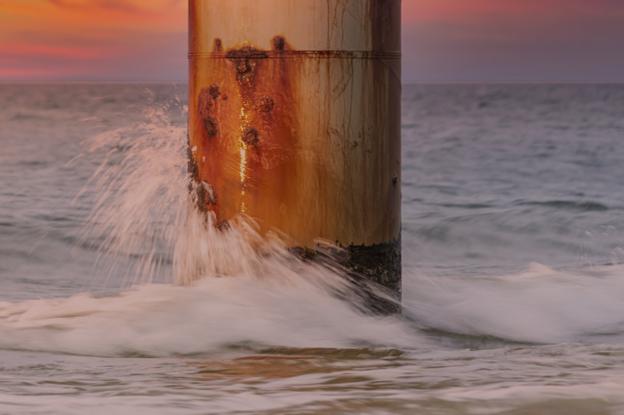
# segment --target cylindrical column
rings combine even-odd
[[[285,235],[293,248],[314,249],[318,240],[326,240],[345,248],[344,263],[352,270],[391,289],[400,296],[400,0],[190,0],[190,76],[189,135],[192,173],[199,185],[201,207],[214,212],[218,222],[224,222],[243,214],[257,222],[262,232],[276,230]]]

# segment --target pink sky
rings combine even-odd
[[[184,78],[186,59],[186,0],[0,0],[0,79],[130,80],[178,80]]]
[[[624,81],[624,55],[621,44],[624,40],[624,0],[403,0],[404,58],[404,77],[406,81],[439,82],[474,81]],[[186,0],[0,0],[0,80],[86,80],[173,81],[186,79]]]

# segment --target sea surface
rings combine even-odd
[[[234,229],[225,234],[205,229],[188,207],[186,176],[186,88],[182,85],[12,85],[0,84],[0,414],[515,414],[624,414],[624,85],[453,85],[405,86],[403,96],[403,316],[374,317],[360,311],[356,294],[339,272],[293,258],[276,239],[267,243],[262,254],[252,247],[253,229]]]

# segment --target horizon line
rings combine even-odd
[[[402,86],[429,85],[543,85],[547,84],[570,85],[619,85],[624,84],[624,80],[608,80],[604,81],[590,80],[459,80],[439,81],[411,80],[402,82]],[[181,85],[187,85],[189,80],[136,80],[130,79],[126,80],[122,79],[118,80],[110,79],[76,80],[34,79],[24,79],[20,80],[0,79],[0,85],[13,85],[17,84],[40,85],[86,84],[95,85],[101,84],[104,85],[114,84],[123,85],[147,85],[151,84],[158,85],[174,84]]]

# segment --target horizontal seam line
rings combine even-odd
[[[359,59],[382,58],[390,58],[388,59],[399,58],[402,56],[401,52],[374,52],[352,51],[299,51],[277,52],[266,52],[266,55],[258,54],[251,54],[250,56],[240,55],[230,56],[226,53],[212,53],[192,52],[188,53],[188,58],[194,58],[198,57],[220,59],[270,59],[289,58],[302,57],[323,58],[327,59],[336,58],[350,58]]]

